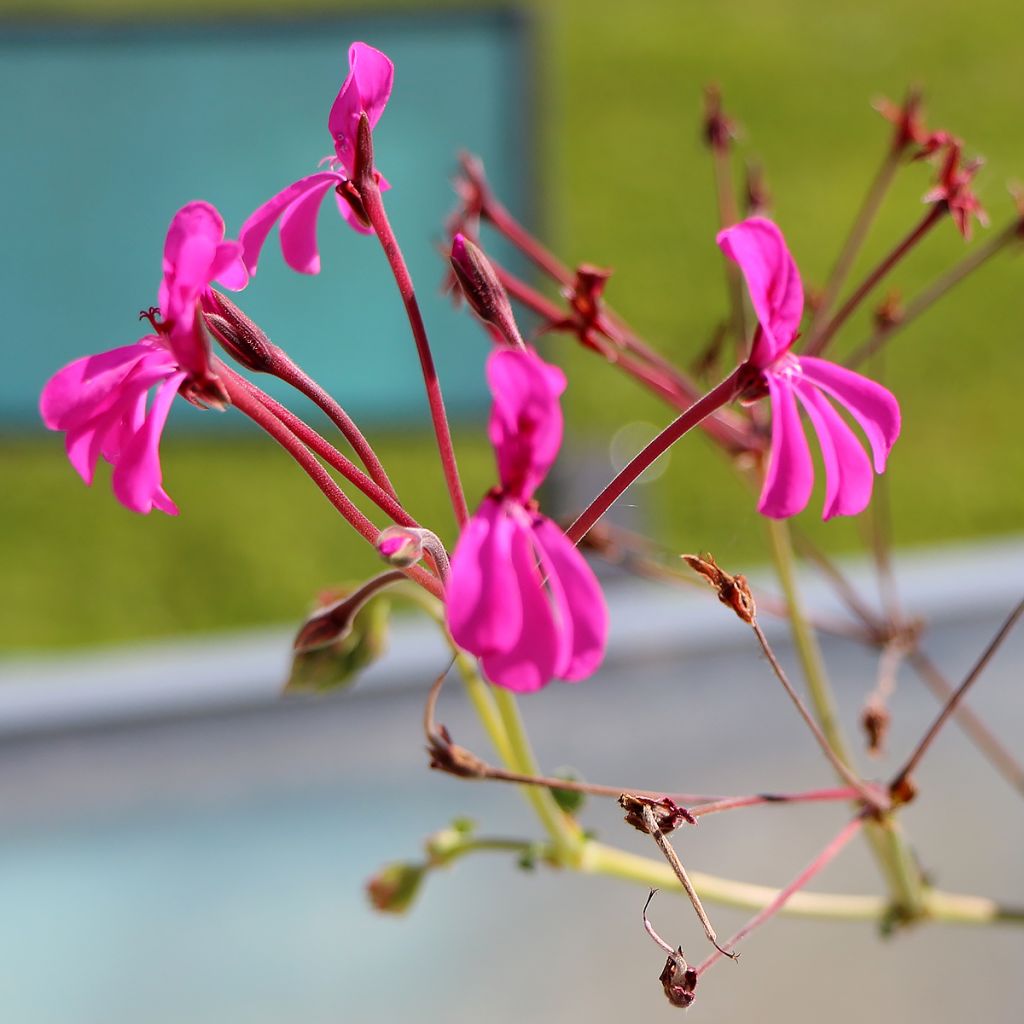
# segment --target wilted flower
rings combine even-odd
[[[147,513],[155,507],[169,514],[177,514],[176,506],[163,489],[158,445],[171,403],[179,390],[198,403],[218,404],[224,396],[219,382],[210,369],[209,348],[198,307],[215,279],[228,288],[240,289],[248,282],[239,242],[224,239],[224,223],[217,210],[206,202],[191,202],[179,210],[172,219],[165,242],[162,279],[159,290],[160,308],[145,312],[156,331],[127,346],[78,359],[56,373],[43,388],[39,411],[48,429],[65,431],[68,458],[86,483],[91,485],[99,456],[113,465],[112,486],[118,501],[135,512]],[[147,398],[152,387],[159,387],[148,411]]]
[[[489,493],[462,532],[453,555],[446,595],[447,622],[456,643],[479,657],[484,673],[491,682],[522,693],[537,690],[554,678],[577,682],[595,672],[603,657],[607,633],[607,610],[598,582],[582,556],[556,524],[538,512],[532,497],[554,461],[561,443],[563,425],[559,398],[565,387],[565,375],[529,350],[497,349],[488,357],[487,376],[494,399],[488,432],[496,453],[501,484]]]
[[[331,108],[328,124],[334,146],[334,155],[325,159],[331,169],[314,173],[293,183],[258,208],[243,224],[240,234],[244,249],[244,259],[250,273],[255,273],[260,252],[273,225],[280,219],[279,235],[283,257],[288,266],[301,273],[316,274],[321,268],[316,236],[316,225],[322,199],[334,189],[339,211],[352,228],[363,233],[372,233],[349,181],[355,176],[356,134],[361,113],[366,113],[371,128],[377,124],[390,96],[393,80],[393,64],[386,55],[362,42],[354,42],[349,49],[349,72]],[[378,184],[382,192],[390,186],[381,176]]]
[[[823,518],[857,514],[869,504],[873,485],[872,464],[857,436],[833,406],[832,400],[845,408],[864,431],[872,452],[874,472],[883,473],[887,456],[900,432],[900,411],[895,397],[879,384],[825,359],[794,355],[790,350],[796,339],[804,305],[803,290],[798,270],[780,229],[767,218],[751,218],[718,233],[717,242],[724,253],[741,267],[759,324],[748,364],[756,374],[753,388],[766,387],[771,402],[772,428],[769,463],[758,507],[760,512],[774,518],[785,518],[801,511],[809,500],[813,484],[813,464],[796,402],[801,403],[818,437],[826,478]]]

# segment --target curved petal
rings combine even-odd
[[[39,412],[44,423],[50,430],[64,430],[76,420],[93,415],[96,404],[111,393],[127,376],[138,362],[156,350],[149,344],[142,342],[82,357],[65,366],[51,377],[43,387],[39,402]]]
[[[566,659],[566,639],[560,631],[536,561],[531,530],[528,525],[517,522],[511,550],[511,566],[516,576],[522,619],[522,627],[516,641],[507,651],[485,655],[480,659],[484,673],[491,682],[519,693],[531,692],[543,687],[555,676],[559,667]]]
[[[541,564],[546,573],[567,642],[564,660],[557,666],[556,676],[569,682],[584,679],[596,671],[604,657],[608,628],[608,611],[600,586],[593,572],[579,551],[566,537],[562,530],[547,517],[538,516],[534,524],[534,536],[541,553]]]
[[[335,171],[320,171],[296,181],[272,197],[249,216],[244,223],[239,233],[239,239],[242,245],[242,259],[250,275],[255,275],[260,253],[272,227],[288,206],[311,190],[326,182],[340,183],[345,179]]]
[[[791,345],[798,331],[804,304],[804,297],[799,271],[780,230],[773,222],[765,218],[753,217],[719,232],[715,240],[725,255],[739,265],[745,279],[752,303],[762,329],[750,357],[754,365],[764,369]]]
[[[562,441],[563,421],[559,398],[566,385],[565,376],[560,369],[544,362],[535,352],[501,348],[492,352],[487,361],[487,379],[494,398],[489,425],[489,438],[495,448],[501,484],[510,494],[523,501],[528,500],[547,473],[556,457]]]
[[[865,509],[870,500],[873,486],[872,467],[864,448],[854,433],[821,392],[809,381],[795,384],[795,391],[805,409],[818,437],[823,459],[826,480],[823,519],[827,520],[836,515],[857,515]]]
[[[347,170],[352,171],[358,119],[363,110],[367,113],[371,128],[376,126],[389,98],[393,81],[393,64],[382,52],[361,42],[354,42],[349,49],[349,72],[332,106],[328,119],[328,128],[334,142],[337,156]]]
[[[813,465],[790,380],[769,372],[764,375],[769,389],[772,414],[772,430],[769,463],[758,506],[760,513],[773,518],[785,518],[800,512],[808,502],[813,484]]]
[[[487,497],[463,529],[452,556],[450,574],[445,593],[446,614],[450,632],[458,645],[477,655],[508,650],[517,642],[523,628],[519,584],[511,563],[513,536],[521,527],[508,515],[501,500]]]
[[[185,376],[182,371],[169,377],[158,390],[148,413],[140,429],[136,431],[121,451],[112,476],[113,490],[119,501],[129,509],[144,514],[149,513],[158,501],[163,511],[176,514],[177,510],[162,488],[162,472],[159,461],[159,441],[170,407]]]
[[[226,240],[218,246],[211,271],[211,277],[230,290],[237,291],[244,289],[248,283],[249,275],[242,258],[242,245],[240,241]]]
[[[165,240],[163,260],[163,275],[158,296],[158,304],[165,318],[171,320],[181,320],[184,329],[191,325],[196,300],[215,275],[211,273],[218,249],[224,238],[224,222],[216,208],[205,201],[193,201],[180,208],[172,219]]]
[[[829,361],[814,357],[800,356],[799,360],[805,378],[817,385],[845,407],[864,431],[872,450],[875,471],[879,473],[884,471],[888,454],[899,435],[901,427],[901,416],[898,402],[894,395],[877,382]]]
[[[331,180],[316,185],[294,201],[285,209],[280,221],[279,232],[282,254],[288,266],[299,273],[316,274],[320,272],[320,258],[317,244],[316,227],[320,206],[325,193],[334,184]]]

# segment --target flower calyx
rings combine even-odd
[[[651,834],[644,820],[644,807],[650,808],[659,831],[664,834],[669,834],[684,824],[697,825],[697,820],[689,810],[677,804],[667,796],[657,800],[626,793],[619,796],[618,803],[625,813],[624,818],[625,822],[644,834]]]

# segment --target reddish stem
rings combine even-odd
[[[505,206],[488,190],[481,211],[481,216],[492,224],[498,232],[504,236],[535,264],[538,268],[563,285],[571,285],[573,281],[573,274],[564,264],[515,219]]]
[[[231,375],[310,449],[357,487],[397,524],[418,528],[419,524],[404,508],[394,496],[360,470],[355,464],[300,418],[255,385],[223,364],[219,364],[216,371],[221,375]]]
[[[380,243],[393,274],[404,304],[419,358],[443,471],[452,506],[458,526],[462,528],[468,519],[468,510],[460,478],[442,393],[426,331],[408,268],[388,219],[373,166],[372,139],[367,116],[363,114],[359,125],[361,170],[358,176],[357,184],[364,209]]]
[[[633,352],[655,365],[648,367],[625,352],[617,351],[610,361],[675,408],[685,410],[696,400],[699,392],[678,370],[632,336],[628,335],[636,343],[630,346]],[[559,323],[566,318],[565,310],[513,274],[497,264],[493,264],[500,281],[512,297],[549,323]],[[702,424],[702,429],[731,452],[736,453],[751,449],[751,440],[738,419],[723,409]],[[598,323],[598,329],[612,326],[601,319]],[[621,338],[608,330],[615,343],[622,343]]]
[[[574,543],[578,543],[637,478],[667,450],[691,429],[735,397],[739,390],[739,382],[745,366],[741,366],[672,422],[633,458],[606,486],[567,530],[566,535]]]
[[[339,403],[279,349],[274,353],[272,373],[304,394],[324,412],[338,428],[363,463],[373,481],[393,498],[397,498],[395,490],[383,466],[367,440]]]
[[[781,910],[793,894],[801,889],[837,856],[862,827],[863,819],[858,816],[846,825],[840,832],[794,880],[778,892],[775,898],[737,932],[723,944],[723,950],[730,951],[754,930]],[[716,948],[696,969],[698,977],[725,955]]]
[[[815,790],[792,794],[773,794],[769,793],[738,797],[727,798],[713,802],[688,808],[694,818],[730,810],[766,804],[784,804],[859,800],[862,794],[853,787]]]
[[[380,529],[360,511],[343,492],[336,482],[299,439],[233,375],[222,378],[231,403],[270,435],[290,454],[324,494],[336,509],[371,545],[375,546]],[[440,581],[418,566],[402,570],[412,579],[438,598],[443,598],[443,590]]]
[[[837,332],[867,296],[902,258],[919,242],[947,211],[947,205],[943,202],[935,203],[919,223],[872,271],[822,330],[819,336],[811,341],[805,351],[805,355],[820,355]]]

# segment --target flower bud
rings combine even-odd
[[[424,553],[423,538],[423,531],[417,529],[395,525],[388,527],[379,534],[375,545],[378,552],[386,562],[399,568],[406,568],[419,562]]]
[[[399,914],[406,912],[411,906],[417,896],[427,871],[427,865],[398,862],[383,866],[366,884],[367,894],[374,908],[381,912]]]
[[[485,322],[495,327],[510,346],[522,348],[523,342],[514,318],[508,296],[493,267],[481,249],[461,233],[457,233],[452,240],[450,262],[463,294],[473,311]]]
[[[276,350],[265,333],[228,298],[212,288],[209,296],[203,303],[203,319],[210,333],[231,356],[243,366],[255,372],[273,372],[276,355]]]

